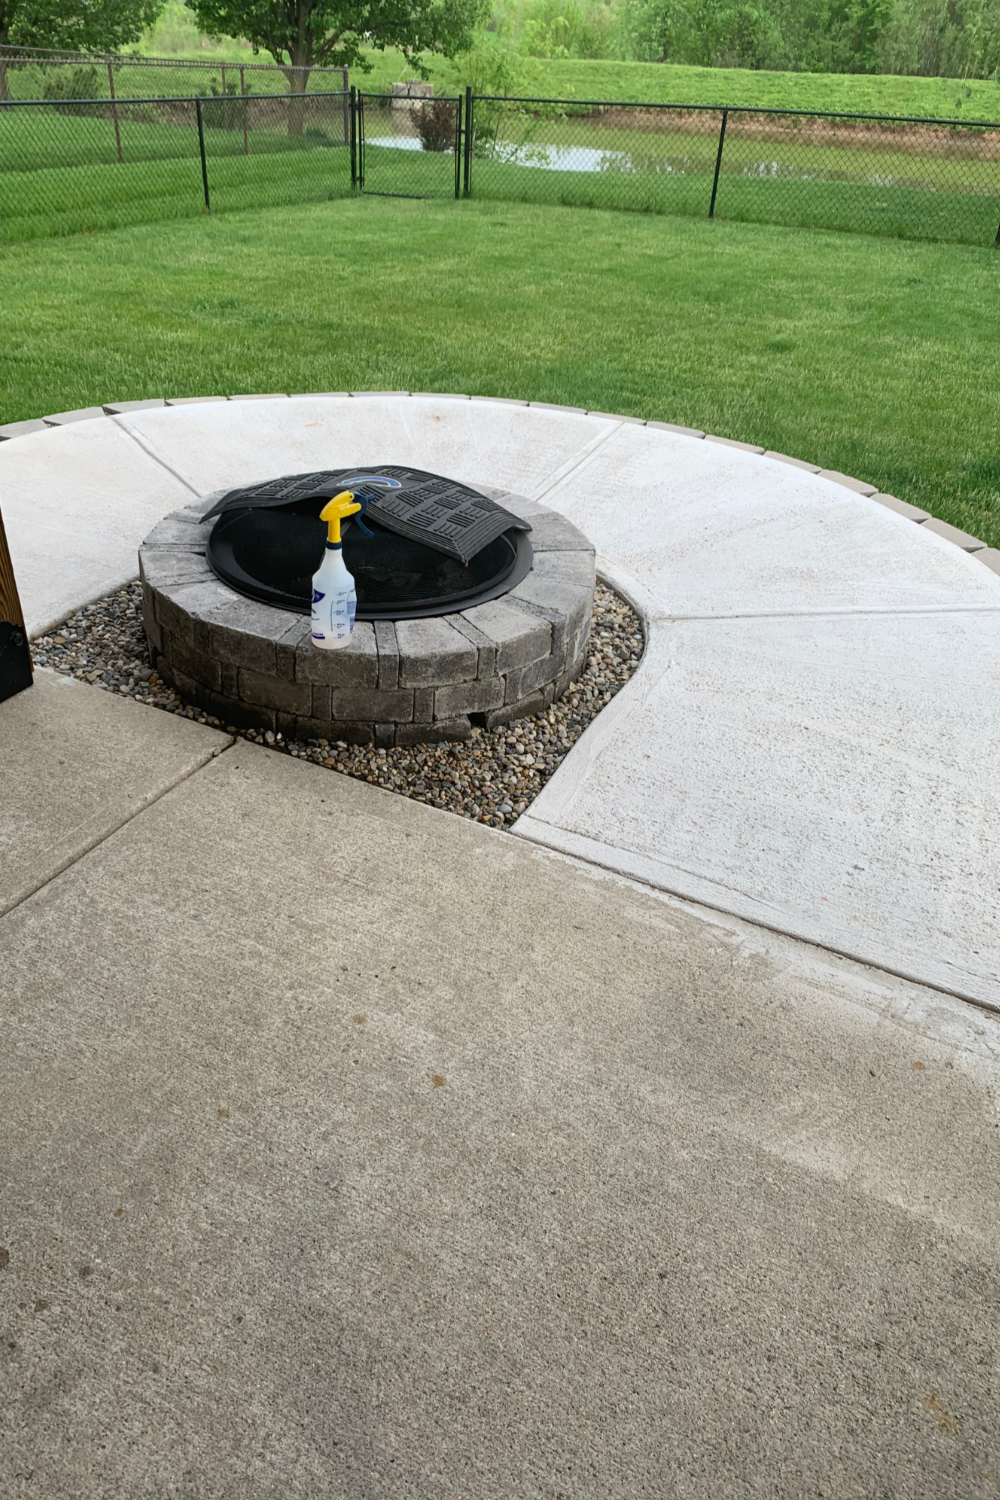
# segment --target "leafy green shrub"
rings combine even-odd
[[[70,70],[60,67],[44,82],[42,98],[55,102],[58,112],[62,114],[92,114],[93,110],[72,101],[92,100],[98,97],[97,71],[96,67],[77,66]]]
[[[454,148],[456,132],[456,107],[447,99],[435,99],[414,107],[414,125],[424,151],[445,152]]]

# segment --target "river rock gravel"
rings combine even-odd
[[[582,676],[546,712],[491,731],[475,728],[468,742],[379,749],[323,740],[295,741],[270,732],[236,730],[186,702],[154,672],[142,624],[141,587],[137,580],[77,612],[67,623],[32,643],[34,662],[105,690],[225,731],[497,828],[507,828],[527,809],[589,723],[631,677],[642,655],[644,640],[640,618],[625,601],[602,583],[596,587],[589,658]]]

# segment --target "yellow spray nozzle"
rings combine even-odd
[[[353,492],[343,491],[331,499],[320,513],[319,519],[328,523],[328,544],[340,546],[341,540],[340,524],[342,520],[362,510],[362,506],[355,501]]]

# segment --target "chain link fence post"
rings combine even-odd
[[[350,156],[351,184],[352,189],[356,189],[358,185],[357,132],[357,94],[356,87],[352,85],[349,91],[349,112],[350,130],[349,134]]]
[[[205,210],[207,214],[211,212],[203,122],[201,98],[196,98],[195,102],[204,195]]]
[[[715,167],[708,218],[714,218],[718,187],[728,115],[728,109],[723,109]]]
[[[109,59],[107,66],[111,103],[112,115],[114,123],[118,163],[123,165],[123,158],[119,120],[115,90],[112,64]]]
[[[471,196],[471,172],[474,138],[474,98],[471,86],[467,85],[465,95],[465,123],[463,177],[463,195],[467,198]]]

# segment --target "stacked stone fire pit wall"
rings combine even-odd
[[[530,574],[510,593],[457,614],[394,622],[358,622],[348,648],[333,652],[317,650],[311,643],[309,618],[247,599],[217,580],[204,557],[210,526],[200,519],[218,496],[211,496],[160,521],[139,549],[145,626],[156,669],[176,690],[225,724],[269,730],[300,739],[335,739],[386,746],[468,738],[474,723],[488,728],[543,711],[582,671],[586,663],[595,583],[595,552],[583,535],[560,515],[505,491],[478,488],[530,522],[535,556]]]

